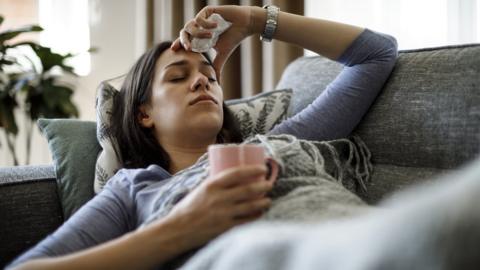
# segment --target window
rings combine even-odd
[[[39,23],[45,30],[40,34],[40,45],[51,47],[53,51],[64,54],[71,53],[75,55],[68,64],[74,67],[76,73],[82,76],[88,75],[90,71],[90,54],[88,50],[90,47],[90,39],[88,13],[88,0],[77,0],[73,1],[57,0],[39,0],[38,9],[39,7]]]
[[[320,1],[306,0],[305,4],[307,16],[314,17],[362,26],[392,35],[396,38],[399,44],[399,49],[408,49],[480,42],[480,0],[396,0],[392,1],[378,0],[324,0]]]

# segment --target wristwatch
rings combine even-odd
[[[260,37],[260,40],[263,41],[267,42],[271,42],[272,39],[278,24],[278,15],[280,10],[277,6],[271,5],[265,5],[263,8],[267,10],[267,17],[264,31],[263,32]]]

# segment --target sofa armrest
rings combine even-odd
[[[24,166],[6,167],[0,168],[0,185],[11,184],[16,184],[25,181],[32,181],[46,179],[55,179],[56,177],[54,167],[51,165],[39,165],[35,166]]]
[[[0,168],[0,255],[0,269],[17,256],[24,251],[33,246],[57,228],[63,223],[62,211],[57,192],[57,188],[55,174],[53,166],[16,166],[18,167]]]

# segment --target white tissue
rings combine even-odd
[[[208,18],[209,21],[213,21],[217,23],[217,27],[209,30],[212,34],[212,38],[195,38],[191,41],[192,51],[196,52],[201,53],[207,52],[214,47],[217,41],[219,36],[229,28],[232,24],[224,19],[221,15],[214,13]],[[200,27],[201,30],[205,28]]]

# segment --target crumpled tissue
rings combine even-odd
[[[200,53],[209,52],[214,54],[217,52],[211,52],[211,50],[216,44],[220,35],[228,29],[232,24],[224,19],[222,16],[214,12],[208,19],[209,21],[213,21],[217,23],[217,27],[212,29],[208,30],[212,32],[212,38],[195,38],[191,41],[191,45],[192,51]],[[204,29],[201,26],[200,29]]]

